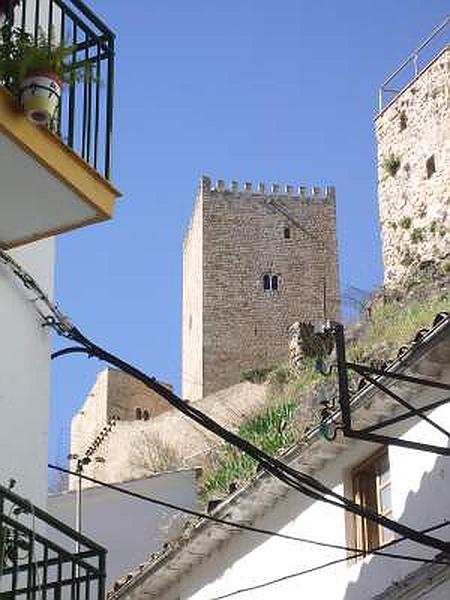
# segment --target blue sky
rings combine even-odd
[[[117,71],[113,181],[123,193],[114,221],[67,234],[58,240],[56,297],[60,305],[85,334],[112,351],[179,388],[181,341],[181,246],[201,173],[216,179],[304,185],[335,185],[337,190],[338,232],[342,290],[354,287],[369,291],[382,282],[382,271],[376,196],[376,149],[373,128],[379,83],[445,18],[449,3],[443,0],[360,1],[242,0],[166,0],[154,3],[147,0],[93,0],[88,3],[117,34]],[[54,365],[49,448],[50,459],[64,460],[71,417],[80,406],[102,365],[92,359],[74,357],[62,359]]]

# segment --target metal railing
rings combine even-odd
[[[0,598],[15,598],[23,597],[29,600],[41,599],[46,600],[105,600],[105,572],[106,550],[37,507],[0,485]]]
[[[428,38],[413,51],[405,60],[381,85],[379,89],[379,112],[383,111],[396,97],[405,87],[414,81],[437,55],[444,49],[450,47],[450,15],[441,24],[432,31]]]
[[[75,81],[65,84],[59,110],[58,122],[55,131],[65,143],[102,175],[107,179],[111,179],[111,161],[113,122],[115,35],[81,0],[6,0],[5,23],[8,27],[18,27],[33,35],[37,39],[41,31],[52,33],[56,42],[65,43],[74,50],[68,58],[68,63],[72,69],[81,68],[88,76],[81,81]]]

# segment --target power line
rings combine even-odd
[[[150,377],[135,367],[100,347],[84,336],[76,327],[74,325],[67,336],[87,350],[89,355],[94,356],[112,365],[139,380],[167,401],[175,408],[193,420],[250,456],[276,478],[310,498],[314,500],[321,501],[366,518],[402,536],[444,552],[449,553],[450,549],[450,544],[438,538],[425,535],[410,527],[394,521],[369,509],[363,507],[339,494],[311,476],[296,470],[277,459],[269,455],[241,437],[223,427],[213,419],[192,405],[185,402],[174,393],[158,382],[155,377]]]
[[[336,559],[301,571],[276,578],[256,585],[238,589],[223,595],[211,598],[211,600],[223,600],[239,594],[260,589],[291,579],[322,570],[329,567],[358,558],[364,554],[362,553],[357,553],[340,559]],[[423,533],[437,530],[450,524],[450,520],[422,531]],[[420,562],[428,562],[434,564],[441,564],[450,566],[449,562],[432,559],[428,560],[424,559],[419,559]],[[378,549],[370,551],[366,551],[364,555],[378,554]],[[397,543],[402,540],[394,540],[383,547],[387,547]]]
[[[223,427],[213,419],[184,401],[157,381],[155,377],[150,377],[135,367],[103,349],[84,336],[70,321],[49,299],[32,276],[28,273],[5,252],[0,249],[0,259],[22,282],[26,288],[36,294],[33,303],[45,326],[51,327],[60,335],[78,343],[80,347],[70,352],[80,352],[83,347],[89,356],[95,356],[139,380],[163,398],[172,406],[193,420],[251,457],[264,469],[278,479],[311,499],[324,502],[365,518],[398,534],[403,537],[446,553],[450,554],[450,544],[438,538],[426,535],[410,527],[392,520],[374,511],[361,506],[332,490],[313,477],[294,469],[276,458],[272,457],[249,442]],[[37,307],[40,302],[45,312]],[[56,355],[62,356],[64,351],[59,351]]]
[[[387,544],[369,552],[347,546],[337,544],[333,544],[290,535],[277,532],[263,528],[259,528],[232,521],[197,511],[130,490],[128,490],[115,484],[108,483],[75,471],[56,465],[49,463],[48,468],[79,478],[137,499],[174,510],[213,522],[217,524],[224,525],[249,532],[280,538],[291,541],[355,553],[354,556],[358,556],[368,554],[375,554],[387,558],[391,558],[416,562],[430,562],[434,564],[436,561],[432,559],[424,559],[420,557],[414,557],[407,555],[394,554],[382,552],[384,549],[402,541],[401,538],[392,541]],[[438,564],[448,564],[450,567],[450,562],[440,563]],[[450,524],[449,520],[444,524]]]

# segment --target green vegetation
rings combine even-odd
[[[430,327],[434,317],[438,312],[449,309],[449,298],[427,301],[414,301],[406,305],[395,302],[388,303],[378,309],[373,315],[361,339],[354,343],[349,345],[347,354],[351,361],[369,360],[375,357],[378,359],[389,360],[393,359],[399,347],[411,340],[419,329]]]
[[[403,217],[402,217],[399,222],[400,227],[404,229],[409,229],[411,226],[412,221],[411,217],[407,216]]]
[[[414,261],[414,255],[410,252],[411,251],[407,248],[403,256],[400,261],[401,265],[406,267],[411,265]]]
[[[241,382],[246,381],[254,383],[258,383],[258,384],[266,382],[268,376],[272,369],[268,368],[261,369],[253,368],[254,369],[249,369],[242,372],[240,378]]]
[[[238,431],[239,435],[271,455],[278,455],[290,447],[301,438],[307,428],[315,422],[308,399],[319,385],[330,381],[317,372],[311,358],[300,371],[282,364],[267,375],[268,399],[266,407],[256,416],[243,423]],[[363,329],[358,340],[347,344],[347,358],[352,361],[370,362],[374,360],[393,360],[400,346],[410,341],[419,329],[431,326],[435,313],[449,309],[449,298],[442,298],[419,300],[409,302],[387,301],[371,313],[370,319]],[[231,484],[241,484],[256,475],[256,463],[250,458],[230,446],[222,450],[217,460],[206,469],[201,488],[202,499],[214,496],[227,496]],[[450,273],[450,260],[446,265]]]
[[[450,273],[450,260],[446,260],[448,261],[444,261],[439,265],[439,269],[441,273],[445,275],[446,274]]]
[[[310,361],[303,370],[298,371],[285,365],[278,366],[270,375],[268,386],[268,403],[261,413],[245,422],[238,430],[238,434],[242,437],[271,455],[276,455],[293,445],[297,438],[292,425],[296,420],[300,401],[305,394],[313,389],[314,385],[321,381],[322,377],[314,369],[313,361]],[[247,480],[256,473],[256,462],[233,447],[224,450],[219,460],[206,471],[201,487],[200,493],[204,497],[216,494],[227,494],[231,483]]]
[[[85,79],[92,79],[90,71],[80,66],[74,67],[67,59],[73,54],[74,46],[61,41],[57,42],[52,30],[47,34],[41,28],[38,32],[37,40],[31,34],[20,28],[15,28],[10,31],[8,26],[4,25],[0,30],[0,80],[7,82],[9,87],[14,94],[18,95],[26,78],[32,73],[53,73],[64,83],[71,83]]]
[[[411,233],[411,239],[412,243],[418,243],[424,241],[424,236],[423,229],[421,228],[414,228]]]
[[[382,164],[384,169],[388,172],[388,174],[394,177],[399,169],[401,164],[400,158],[392,153],[388,155],[390,156],[385,157]]]

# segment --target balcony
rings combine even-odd
[[[74,72],[83,72],[83,77],[65,82],[54,116],[47,127],[38,127],[27,119],[20,105],[17,91],[7,77],[0,81],[0,195],[2,202],[0,209],[0,247],[8,249],[31,241],[111,218],[116,200],[120,194],[111,183],[113,120],[115,37],[109,28],[80,0],[0,0],[0,25],[9,37],[20,30],[36,41],[44,35],[52,39],[51,44],[65,46],[68,51],[63,63]]]
[[[33,600],[38,598],[82,600],[105,600],[105,572],[106,550],[6,488],[0,485],[0,598],[7,599],[25,598]]]

